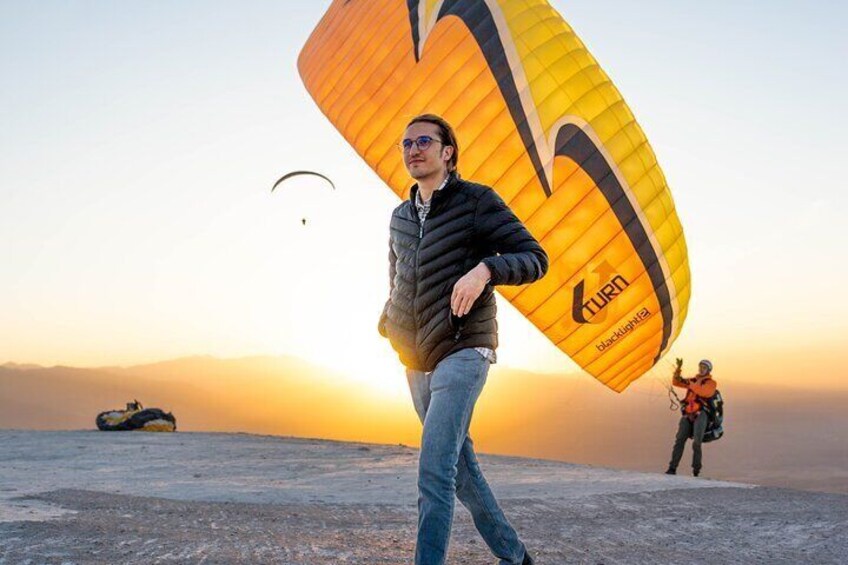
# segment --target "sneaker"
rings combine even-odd
[[[676,469],[672,467],[669,467],[665,472],[665,474],[670,475],[676,475]]]
[[[694,468],[693,471],[693,475],[694,477],[698,477],[700,473],[700,469],[696,468]]]

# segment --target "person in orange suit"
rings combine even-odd
[[[671,384],[676,387],[685,388],[687,392],[681,407],[682,416],[680,420],[671,458],[666,474],[675,474],[684,450],[685,443],[688,438],[692,437],[693,460],[692,467],[694,476],[699,476],[702,466],[702,440],[708,424],[708,416],[704,408],[705,402],[714,395],[717,389],[717,383],[712,377],[712,363],[707,359],[699,361],[699,373],[693,377],[686,379],[681,376],[682,366],[682,359],[677,359],[677,363]]]

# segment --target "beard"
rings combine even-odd
[[[415,167],[405,164],[409,174],[413,179],[418,180],[434,177],[445,177],[451,173],[448,162],[440,159],[418,162]]]
[[[407,169],[411,177],[416,180],[419,180],[439,173],[439,169],[434,166],[427,166],[426,162],[424,163],[416,163],[417,166],[408,166]]]

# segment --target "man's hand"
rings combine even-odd
[[[471,309],[474,303],[484,289],[486,284],[491,279],[491,273],[489,268],[482,262],[457,281],[453,288],[451,300],[451,310],[453,314],[459,317],[465,316]]]

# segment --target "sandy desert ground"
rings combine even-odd
[[[25,563],[165,563],[410,564],[415,536],[417,450],[407,447],[237,434],[191,433],[168,434],[6,431],[0,433],[0,564]],[[540,564],[588,563],[843,563],[848,553],[848,496],[770,488],[687,477],[620,471],[548,461],[484,455],[480,461],[506,511]],[[449,564],[487,564],[496,562],[478,536],[465,509],[458,505]]]

